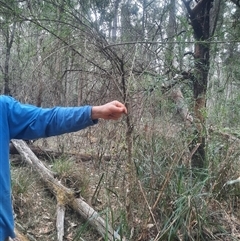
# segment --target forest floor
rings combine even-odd
[[[29,167],[22,163],[17,165],[16,164],[12,166],[12,176],[13,182],[12,186],[13,192],[13,204],[15,215],[16,228],[27,237],[31,241],[39,240],[40,241],[57,240],[56,223],[56,211],[57,203],[56,199],[53,195],[42,182],[37,174]],[[83,220],[80,215],[70,208],[71,207],[66,206],[65,220],[64,225],[64,240],[69,241],[74,240],[84,240],[86,241],[101,240],[101,236],[96,231],[90,227],[85,227],[86,220]],[[62,182],[65,182],[65,186],[75,189],[76,184],[74,182],[77,180],[75,176],[77,172],[81,175],[88,175],[93,178],[88,178],[88,183],[83,184],[88,188],[87,193],[84,189],[85,194],[89,197],[94,193],[94,189],[97,184],[99,173],[97,173],[93,164],[90,160],[86,163],[70,160],[74,166],[74,170],[75,174],[68,173]],[[81,239],[76,238],[81,231]],[[95,206],[95,209],[100,209],[100,201],[99,206]],[[90,228],[91,232],[88,232]]]
[[[166,159],[166,163],[161,164],[165,159],[158,159],[162,156],[166,155],[172,156],[173,151],[176,147],[174,143],[179,143],[178,136],[176,142],[170,138],[177,133],[176,129],[170,133],[166,127],[168,143],[163,143],[168,147],[164,148],[162,143],[155,147],[153,154],[157,156],[157,167],[159,171],[149,170],[153,173],[148,174],[148,165],[151,161],[152,151],[148,144],[152,141],[148,136],[143,137],[149,138],[144,143],[140,142],[138,150],[143,155],[143,169],[146,181],[149,175],[151,182],[155,185],[153,190],[149,189],[148,200],[154,203],[159,195],[159,190],[163,190],[162,197],[163,202],[156,214],[156,224],[161,223],[162,213],[169,212],[170,217],[177,209],[173,206],[178,203],[184,206],[178,217],[183,223],[183,229],[179,228],[178,233],[178,239],[170,239],[180,241],[193,240],[202,241],[218,240],[227,241],[240,240],[240,206],[238,186],[224,186],[225,182],[240,173],[235,169],[239,159],[239,150],[226,150],[226,154],[221,152],[222,163],[213,168],[216,179],[211,181],[215,186],[209,189],[216,189],[215,193],[207,194],[203,188],[195,191],[193,186],[192,190],[183,191],[183,197],[174,190],[177,180],[169,178],[168,183],[163,189],[159,184],[170,172],[169,165],[173,164]],[[102,124],[103,133],[95,133],[91,128],[75,134],[35,141],[34,145],[39,147],[73,154],[54,159],[42,160],[45,165],[57,174],[57,178],[65,186],[74,190],[77,196],[82,198],[99,213],[104,215],[109,208],[118,218],[114,220],[117,224],[121,207],[125,210],[124,202],[121,198],[127,189],[124,183],[124,175],[126,163],[121,157],[126,148],[121,138],[122,133],[116,135],[115,129],[120,130],[115,126],[106,132],[106,126]],[[16,156],[11,155],[12,163],[11,172],[12,178],[13,204],[15,215],[16,228],[31,241],[57,241],[56,220],[56,212],[57,202],[54,196],[41,181],[39,176],[23,161],[19,160],[19,154],[14,162]],[[88,226],[85,220],[70,207],[66,206],[63,241],[100,241],[104,240],[93,227]],[[148,203],[144,198],[148,193],[136,186],[136,194],[133,198],[136,206],[133,206],[135,216],[134,220],[135,230],[140,236],[145,220],[150,216],[147,207]],[[97,158],[84,160],[80,160],[74,153],[94,154]],[[148,233],[156,237],[159,231],[151,228],[153,223],[147,223]],[[145,238],[139,239],[133,238],[128,241],[138,240],[147,241],[153,240],[148,234]],[[199,211],[195,206],[191,207],[190,202],[199,202]],[[178,173],[174,172],[172,178],[179,178]],[[198,227],[201,227],[202,235],[198,236]],[[103,156],[115,156],[114,159],[103,158]],[[184,239],[184,234],[192,238]],[[176,162],[177,171],[180,167]],[[190,219],[185,221],[185,217]],[[156,141],[161,142],[160,138]],[[178,147],[182,150],[182,146]],[[202,224],[198,224],[201,220]],[[195,239],[193,235],[197,235]]]
[[[92,131],[97,129],[95,129],[89,128],[79,132],[35,141],[32,145],[40,148],[63,153],[59,158],[49,158],[45,159],[39,158],[49,170],[57,173],[57,179],[67,188],[74,190],[77,198],[80,197],[87,203],[94,208],[95,211],[104,213],[109,204],[109,195],[106,191],[105,184],[105,180],[113,179],[112,174],[119,170],[121,160],[110,160],[106,153],[112,156],[115,151],[113,146],[106,141],[100,145],[97,139],[98,134]],[[48,241],[52,240],[57,241],[56,220],[56,214],[57,202],[56,198],[41,180],[39,175],[21,159],[19,155],[11,155],[12,164],[11,167],[13,206],[15,215],[16,228],[31,241]],[[71,208],[66,206],[64,226],[64,241],[78,240],[85,241],[99,241],[103,239],[96,230],[89,225],[87,225],[85,220]],[[116,196],[112,193],[110,198],[111,206],[114,210],[114,204],[117,200]],[[83,160],[79,158],[79,153],[83,153],[87,158]],[[113,133],[109,130],[107,139],[114,137]],[[105,126],[100,122],[98,126],[102,126],[103,130]],[[95,156],[89,159],[88,156]]]

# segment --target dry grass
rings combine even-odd
[[[84,131],[55,138],[50,138],[44,141],[40,140],[34,144],[39,145],[43,144],[54,149],[74,153],[90,153],[95,157],[92,161],[80,162],[74,158],[54,160],[45,163],[58,174],[58,178],[65,185],[73,189],[108,220],[119,233],[134,241],[167,240],[238,240],[240,231],[239,194],[239,184],[225,186],[228,180],[235,179],[240,176],[238,169],[239,154],[238,147],[234,147],[232,143],[227,143],[223,140],[212,138],[208,144],[208,155],[209,167],[205,170],[194,170],[189,169],[187,145],[191,136],[177,123],[160,121],[161,125],[154,122],[150,126],[143,123],[136,124],[132,138],[133,142],[132,163],[127,163],[127,146],[125,142],[125,127],[123,123],[107,124],[101,122],[99,126]],[[49,192],[39,181],[29,168],[23,165],[12,167],[14,207],[16,214],[16,220],[23,232],[34,240],[56,240],[55,221],[55,214],[56,202]],[[85,226],[86,222],[71,210],[67,209],[65,225],[65,240],[81,240],[80,237],[86,241],[101,240],[92,228]],[[102,158],[106,155],[112,157],[107,161]],[[128,170],[134,171],[130,180]],[[129,169],[129,164],[134,166]]]

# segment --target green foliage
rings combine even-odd
[[[148,133],[148,136],[141,135],[135,140],[134,155],[134,159],[137,175],[142,185],[149,204],[153,213],[158,226],[148,231],[150,233],[155,233],[154,238],[158,240],[207,240],[228,235],[230,240],[234,240],[234,234],[229,230],[225,224],[227,217],[223,218],[221,213],[226,211],[230,207],[232,202],[235,203],[239,195],[239,183],[232,186],[226,185],[228,181],[239,177],[239,173],[237,161],[239,153],[235,148],[235,144],[230,142],[226,142],[217,136],[212,135],[207,146],[207,155],[209,166],[207,169],[196,169],[192,170],[187,155],[187,148],[184,143],[188,143],[192,136],[187,134],[175,131],[174,137],[169,137],[169,132],[164,132],[162,128],[160,135],[155,127],[153,132]],[[145,215],[150,215],[146,209],[139,207],[147,203],[143,201],[138,201],[138,208],[143,212],[140,218],[144,219]],[[163,119],[162,122],[165,131],[168,127],[168,131],[175,126],[163,124]],[[230,202],[228,207],[222,206],[224,202]],[[218,212],[215,210],[220,208],[220,205],[222,211]],[[149,218],[150,224],[155,222]],[[149,236],[146,240],[150,240]]]
[[[12,190],[14,194],[14,195],[18,196],[19,195],[26,195],[29,191],[32,188],[29,188],[33,185],[34,179],[35,178],[30,175],[25,175],[25,170],[20,168],[18,169],[20,170],[15,170],[12,174]]]

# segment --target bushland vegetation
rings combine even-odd
[[[23,102],[43,107],[58,106],[97,105],[116,98],[127,106],[129,113],[117,122],[107,122],[100,120],[98,125],[76,133],[35,141],[29,145],[32,149],[39,148],[47,155],[39,156],[47,168],[55,174],[55,178],[98,212],[108,225],[120,235],[121,239],[141,241],[160,240],[238,240],[240,236],[239,189],[239,146],[240,142],[239,115],[240,96],[239,91],[239,15],[240,7],[238,1],[203,0],[197,1],[120,1],[64,1],[21,1],[0,1],[0,39],[1,43],[0,72],[0,86],[2,94],[9,94]],[[56,199],[39,177],[18,155],[14,154],[12,158],[12,190],[17,229],[30,240],[59,240],[56,225]],[[109,240],[102,236],[83,218],[66,204],[63,240]]]

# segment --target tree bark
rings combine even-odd
[[[61,200],[61,205],[68,205],[81,215],[82,217],[86,219],[89,224],[94,227],[103,238],[106,238],[111,241],[118,240],[127,240],[124,238],[120,237],[120,235],[114,231],[110,224],[105,221],[96,211],[85,202],[78,198],[77,200],[74,196],[74,192],[64,186],[56,179],[54,177],[51,171],[49,171],[35,155],[23,140],[12,140],[13,144],[20,154],[26,161],[40,176],[43,182],[47,185],[50,190],[56,197],[58,201]]]
[[[196,133],[194,141],[193,139],[192,148],[197,144],[195,143],[200,143],[198,150],[194,154],[192,158],[192,166],[201,168],[206,167],[206,161],[205,146],[206,134],[205,130],[206,118],[205,112],[206,108],[206,95],[208,79],[208,75],[210,66],[210,38],[214,33],[214,28],[210,28],[212,24],[210,20],[210,15],[214,0],[202,0],[198,1],[194,7],[191,6],[191,1],[182,0],[188,12],[189,17],[194,32],[194,36],[196,41],[195,45],[194,58],[195,66],[194,71],[193,90],[193,94],[195,103],[194,108],[194,117],[196,125]],[[217,17],[216,17],[214,21],[217,21]]]

